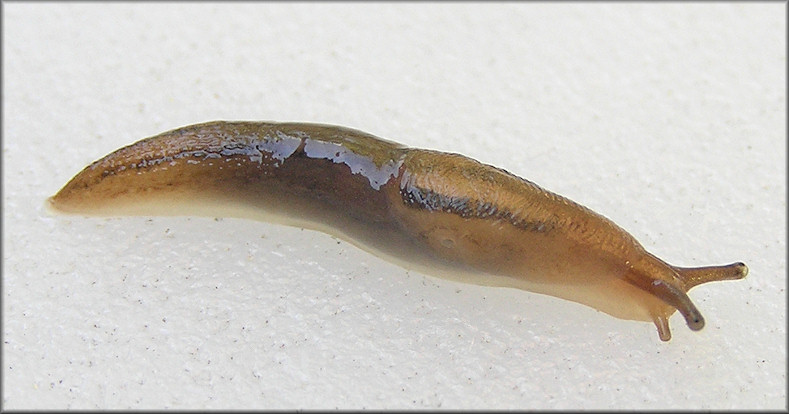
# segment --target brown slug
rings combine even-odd
[[[151,137],[120,149],[86,167],[49,200],[50,209],[64,213],[98,215],[195,215],[252,218],[323,231],[403,266],[431,275],[483,285],[514,287],[582,303],[619,318],[654,322],[661,340],[670,340],[668,317],[678,310],[693,331],[704,327],[704,319],[685,292],[702,283],[745,278],[748,270],[744,263],[695,268],[671,266],[646,251],[632,236],[603,216],[505,171],[457,154],[410,148],[349,128],[321,124],[217,121],[183,127]]]

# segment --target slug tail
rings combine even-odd
[[[60,213],[60,211],[56,202],[55,197],[56,196],[51,196],[46,199],[43,207],[45,212],[50,215],[55,215],[59,213]]]

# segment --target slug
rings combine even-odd
[[[118,150],[86,167],[48,200],[51,211],[88,215],[192,215],[252,218],[326,232],[409,269],[430,275],[481,285],[512,287],[581,303],[618,318],[655,323],[661,341],[670,341],[669,317],[678,310],[691,330],[700,330],[706,322],[685,292],[704,282],[743,279],[749,271],[744,263],[694,268],[673,267],[645,250],[631,235],[606,218],[574,202],[505,171],[461,155],[408,147],[350,128],[322,124],[218,121],[182,127],[142,140]]]

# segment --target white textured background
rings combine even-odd
[[[786,8],[784,4],[299,4],[52,4],[3,3],[3,408],[423,408],[786,408]],[[751,268],[748,279],[700,286],[690,294],[706,317],[708,326],[699,333],[689,331],[678,314],[671,319],[674,340],[661,344],[652,324],[619,320],[577,304],[521,291],[462,285],[408,272],[321,233],[237,219],[52,217],[43,212],[43,202],[88,163],[121,146],[177,126],[218,119],[314,121],[349,126],[413,146],[458,152],[506,169],[611,217],[660,257],[674,264],[688,266],[744,261]]]

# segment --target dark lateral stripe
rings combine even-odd
[[[401,190],[400,193],[403,201],[408,207],[425,209],[431,211],[440,211],[455,214],[465,218],[478,218],[482,219],[492,217],[506,221],[512,225],[528,231],[545,232],[550,231],[553,226],[549,223],[530,221],[518,218],[509,211],[501,209],[490,203],[473,200],[467,197],[451,197],[425,189],[412,186]]]

